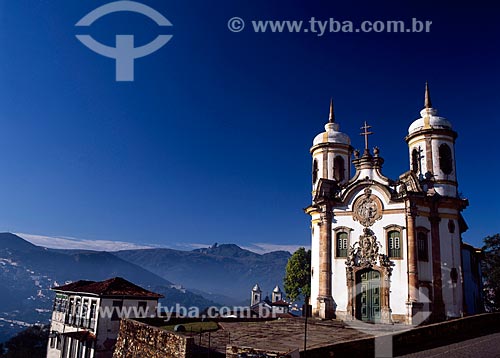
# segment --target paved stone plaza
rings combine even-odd
[[[299,318],[281,319],[272,321],[260,322],[219,322],[220,330],[210,333],[210,348],[219,352],[224,352],[227,344],[238,346],[247,346],[259,349],[273,349],[279,351],[289,351],[294,349],[298,349],[302,350],[304,345],[304,319]],[[379,331],[373,332],[369,332],[365,333],[350,326],[342,322],[333,320],[325,321],[321,321],[309,318],[307,330],[307,349],[322,347],[341,342],[370,337],[374,335],[378,335]],[[208,333],[203,333],[201,336],[194,333],[195,343],[208,348]]]

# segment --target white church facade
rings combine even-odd
[[[363,154],[354,150],[347,135],[339,131],[339,125],[335,120],[332,102],[330,106],[330,115],[324,131],[315,137],[310,151],[312,155],[312,204],[304,210],[311,216],[312,253],[311,272],[311,303],[314,316],[325,319],[334,318],[372,322],[417,324],[427,319],[437,321],[464,315],[463,275],[461,253],[462,242],[461,235],[467,228],[461,212],[468,206],[468,201],[458,195],[454,145],[457,135],[449,121],[437,115],[437,110],[432,107],[428,86],[426,85],[425,106],[420,113],[420,117],[410,125],[406,139],[409,155],[409,169],[393,181],[382,174],[383,160],[377,147],[370,151],[368,145],[369,125],[364,125],[365,147]],[[356,169],[351,175],[351,166]]]

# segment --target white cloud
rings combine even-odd
[[[154,248],[153,246],[143,245],[127,242],[103,240],[90,240],[67,237],[55,237],[40,235],[21,233],[14,233],[17,235],[35,245],[49,248],[62,249],[78,249],[100,251],[115,251],[124,250],[141,249]]]
[[[57,237],[23,233],[14,233],[35,245],[49,248],[60,249],[78,249],[98,251],[108,251],[110,252],[122,250],[148,249],[153,248],[157,248],[160,246],[146,245],[128,242],[104,240],[92,240],[80,239],[72,237]],[[298,248],[303,247],[310,250],[310,246],[302,245],[283,244],[261,243],[249,243],[251,244],[241,246],[242,248],[259,254],[263,254],[275,251],[287,251],[291,253],[295,252]],[[173,248],[180,250],[190,250],[210,247],[211,245],[199,243],[176,243]]]

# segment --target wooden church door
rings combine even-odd
[[[381,307],[380,290],[381,283],[380,278],[380,272],[373,270],[364,270],[358,273],[357,288],[357,305],[356,303],[357,311],[357,319],[368,322],[376,322],[380,320],[380,309]]]

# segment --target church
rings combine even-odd
[[[401,323],[413,325],[428,321],[439,321],[462,316],[468,313],[465,297],[465,290],[475,289],[480,297],[480,277],[476,277],[476,287],[464,288],[464,270],[462,260],[462,233],[468,229],[461,212],[468,206],[468,200],[459,195],[458,189],[454,147],[457,134],[448,120],[439,116],[437,110],[432,106],[429,87],[426,83],[424,107],[420,112],[420,117],[411,123],[406,138],[409,168],[396,179],[387,178],[382,172],[383,161],[379,148],[369,149],[368,141],[371,127],[365,123],[362,128],[366,146],[362,153],[352,148],[349,136],[341,131],[335,118],[332,100],[326,130],[315,137],[310,152],[312,156],[312,204],[304,210],[311,218],[311,303],[313,315],[323,319],[335,318],[380,323]]]

